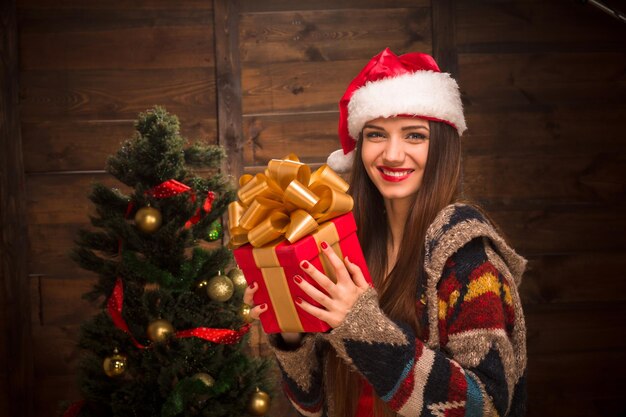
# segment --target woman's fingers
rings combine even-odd
[[[307,282],[301,276],[297,275],[293,278],[297,285],[299,285],[302,290],[314,300],[326,308],[329,308],[331,299],[325,294],[314,286]]]
[[[337,283],[346,282],[350,277],[345,265],[333,249],[327,242],[324,241],[320,244],[322,251],[332,266],[335,272]]]
[[[256,292],[258,289],[258,285],[255,281],[253,283],[247,286],[244,292],[243,301],[243,303],[253,306],[253,297]]]
[[[339,323],[334,319],[334,315],[328,311],[324,309],[317,307],[298,297],[295,301],[299,308],[307,312],[313,316],[329,324],[333,328],[337,327]]]
[[[268,307],[266,303],[254,307],[250,309],[249,317],[255,320],[259,320],[260,315],[266,311]]]
[[[335,284],[324,274],[317,269],[317,268],[307,261],[302,261],[300,264],[301,268],[310,276],[328,293],[332,295]]]
[[[362,289],[366,289],[369,287],[369,283],[366,281],[361,269],[358,265],[351,262],[347,256],[344,259],[347,268],[355,284],[358,287]]]

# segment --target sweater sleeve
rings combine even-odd
[[[514,310],[511,301],[512,288],[488,258],[483,239],[477,238],[466,244],[449,259],[437,288],[440,347],[432,350],[419,339],[408,325],[392,321],[379,308],[376,291],[371,289],[361,296],[342,324],[329,334],[328,340],[342,357],[367,379],[379,397],[401,416],[470,416],[474,417],[516,415],[512,405],[514,397],[519,397],[518,386],[523,385],[522,370],[516,361],[513,337]]]
[[[300,346],[294,349],[287,346],[279,335],[269,335],[268,338],[272,349],[276,357],[282,376],[282,387],[287,397],[300,415],[308,417],[320,417],[325,415],[325,405],[322,378],[323,380],[321,354],[318,343],[319,334],[305,334]]]

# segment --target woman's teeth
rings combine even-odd
[[[389,176],[400,177],[405,176],[412,172],[414,170],[398,171],[390,171],[383,169],[380,170],[384,173],[384,174]]]

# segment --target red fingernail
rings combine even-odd
[[[297,275],[296,274],[293,278],[295,282],[299,284],[302,283],[303,280],[301,276]]]
[[[301,297],[296,297],[296,300],[295,300],[298,304],[302,304],[303,300]]]
[[[309,268],[309,263],[307,261],[303,261],[301,264],[302,268],[307,269]]]
[[[324,240],[321,244],[322,249],[327,249],[328,247],[328,245]]]
[[[262,303],[261,309],[263,310],[267,309],[267,305],[265,302],[263,305]]]
[[[255,284],[255,282],[253,282],[249,284],[249,286],[252,290],[254,288]]]

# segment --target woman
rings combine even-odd
[[[520,416],[524,414],[526,356],[524,319],[517,290],[526,262],[507,245],[481,211],[470,205],[459,203],[457,197],[460,172],[460,136],[466,128],[457,83],[447,74],[441,73],[431,56],[415,53],[397,56],[387,49],[374,57],[351,83],[341,101],[339,133],[343,149],[329,156],[329,165],[341,171],[351,167],[351,193],[354,198],[359,237],[376,288],[368,287],[359,268],[347,259],[340,260],[324,242],[321,249],[336,270],[336,284],[306,261],[300,266],[325,290],[325,294],[298,276],[292,278],[310,296],[322,305],[322,309],[297,299],[301,309],[329,323],[333,330],[323,334],[282,334],[269,337],[282,371],[285,392],[298,412],[305,416]],[[251,317],[258,318],[268,307],[262,304],[251,309]],[[256,286],[247,289],[243,300],[250,305]]]

